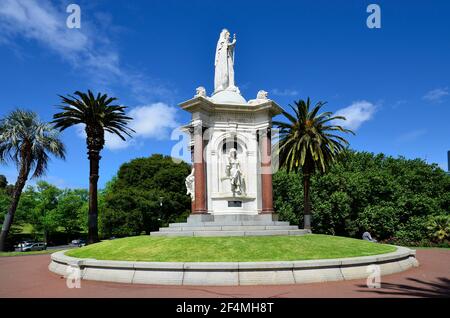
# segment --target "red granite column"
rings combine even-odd
[[[204,149],[203,130],[201,125],[194,126],[194,167],[195,171],[194,173],[195,179],[194,183],[195,201],[195,205],[194,214],[198,214],[207,213],[206,204],[206,193],[205,170]]]
[[[261,181],[262,203],[262,213],[273,213],[273,200],[272,177],[271,146],[271,135],[270,128],[260,134],[261,160]]]
[[[190,148],[191,154],[191,158],[192,166],[194,169],[194,146],[191,146]],[[191,213],[194,213],[195,209],[195,195],[193,199],[191,199]],[[194,183],[194,194],[195,192],[195,181]],[[195,175],[195,170],[194,172],[194,177]]]

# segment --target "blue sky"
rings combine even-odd
[[[204,85],[209,93],[213,90],[213,63],[216,43],[220,30],[224,27],[237,34],[235,69],[237,84],[246,100],[255,98],[258,89],[269,91],[269,97],[284,107],[295,99],[310,97],[315,101],[322,100],[328,101],[327,109],[348,116],[347,125],[356,131],[356,136],[349,138],[352,148],[410,158],[422,158],[446,168],[446,153],[450,148],[450,18],[450,2],[446,1],[242,1],[152,1],[98,0],[94,1],[0,0],[0,117],[18,107],[36,111],[43,120],[50,121],[59,101],[57,94],[68,94],[78,90],[99,90],[118,97],[120,103],[130,106],[130,112],[136,119],[133,126],[138,133],[132,142],[122,143],[108,136],[107,148],[102,152],[100,187],[113,177],[121,164],[134,158],[159,153],[169,154],[178,140],[171,140],[171,133],[176,127],[189,121],[189,114],[177,108],[177,104],[194,96],[196,86]],[[45,179],[61,187],[88,187],[88,165],[84,140],[80,129],[74,128],[61,133],[67,148],[67,161],[53,160]],[[81,6],[81,29],[67,29],[66,24],[66,7],[70,2]],[[367,7],[371,2],[381,6],[381,29],[369,29],[366,25]],[[15,167],[2,165],[0,171],[12,182],[16,181]]]

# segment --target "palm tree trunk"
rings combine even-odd
[[[15,213],[17,209],[21,194],[27,180],[29,172],[29,165],[23,159],[20,170],[18,178],[15,184],[12,196],[12,200],[9,207],[8,211],[3,222],[3,223],[0,235],[0,251],[6,251],[6,242],[11,226],[13,222]]]
[[[94,150],[90,150],[89,153],[90,166],[89,189],[89,202],[88,225],[88,237],[87,244],[95,243],[99,241],[98,232],[98,192],[99,166],[99,162],[101,158],[98,151]]]
[[[303,225],[304,223],[304,229],[311,229],[311,214],[310,193],[310,173],[304,173],[303,176],[303,182],[304,202],[304,220]]]

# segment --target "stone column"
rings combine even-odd
[[[200,125],[196,125],[194,128],[194,166],[195,170],[194,174],[195,178],[194,186],[195,196],[195,206],[193,214],[200,214],[207,213],[206,204],[206,188],[205,167],[204,148],[203,131],[203,127]]]
[[[195,178],[195,171],[194,173],[194,198],[191,199],[191,213],[194,213],[195,211]],[[191,157],[192,167],[194,167],[194,146],[190,146]],[[191,134],[191,138],[193,138],[193,134]]]
[[[272,173],[271,150],[271,132],[269,127],[267,130],[260,132],[261,161],[261,184],[262,206],[262,214],[269,214],[273,213],[273,200],[272,177]]]

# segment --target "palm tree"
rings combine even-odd
[[[89,89],[87,94],[82,92],[77,91],[74,93],[77,97],[70,95],[67,97],[59,95],[62,101],[62,105],[58,108],[62,111],[54,115],[54,121],[55,127],[62,131],[74,125],[85,124],[86,140],[88,152],[88,158],[90,162],[89,193],[88,236],[88,244],[98,242],[98,216],[97,185],[99,177],[99,162],[101,158],[100,153],[104,146],[105,142],[105,131],[116,135],[125,141],[125,135],[131,137],[132,129],[127,127],[128,123],[132,118],[125,115],[126,106],[121,106],[112,104],[118,98],[109,97],[105,94],[99,94],[95,97]]]
[[[34,170],[32,177],[35,178],[42,176],[45,172],[48,164],[50,154],[63,159],[65,158],[65,147],[58,137],[59,133],[50,124],[41,122],[36,113],[28,111],[19,110],[15,110],[0,121],[0,162],[4,162],[11,161],[17,165],[19,172],[12,195],[12,199],[7,213],[3,222],[0,238],[0,250],[5,250],[6,246],[6,240],[13,221],[20,197],[23,189],[31,171]]]
[[[339,156],[349,143],[342,137],[335,134],[335,132],[354,133],[350,130],[334,124],[338,120],[345,120],[344,116],[332,116],[332,112],[324,112],[319,114],[320,109],[327,103],[319,101],[310,111],[310,100],[308,97],[307,101],[301,100],[295,102],[295,107],[289,105],[295,114],[293,115],[283,110],[283,115],[288,119],[288,123],[276,121],[272,122],[280,129],[279,133],[278,152],[280,166],[285,168],[289,172],[295,172],[302,171],[303,179],[304,201],[304,229],[311,229],[311,217],[310,194],[311,175],[317,170],[323,172],[325,172],[331,164],[337,160]]]

